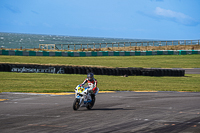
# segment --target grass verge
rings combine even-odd
[[[200,74],[186,74],[186,77],[159,77],[137,76],[133,76],[125,77],[115,76],[95,75],[95,77],[98,81],[98,87],[103,91],[183,91],[200,92]],[[45,93],[68,92],[73,92],[75,87],[79,84],[83,82],[87,75],[64,74],[57,74],[35,73],[24,73],[4,72],[0,72],[0,92],[36,92]]]
[[[135,67],[154,68],[199,68],[200,66],[200,55],[169,55],[149,56],[111,56],[91,57],[55,57],[35,56],[5,56],[1,55],[0,58],[0,62],[21,63],[27,63],[48,64],[52,64],[73,65],[82,65],[96,66],[117,67]]]

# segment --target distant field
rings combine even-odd
[[[154,68],[200,68],[200,55],[167,55],[147,56],[110,56],[102,57],[104,56],[98,57],[54,57],[34,56],[2,56],[1,54],[0,58],[0,62],[21,63],[28,63],[49,64],[53,64],[74,65],[87,65],[96,66],[117,67],[135,67]]]
[[[95,77],[98,81],[98,87],[102,90],[109,91],[107,90],[122,91],[185,91],[200,92],[200,74],[186,74],[186,77],[160,77],[138,76],[133,76],[125,77],[115,76],[95,75]],[[86,75],[65,74],[56,74],[34,73],[24,73],[4,72],[0,72],[0,92],[44,92],[48,93],[53,92],[69,92],[73,91],[77,84],[81,84],[86,77]]]

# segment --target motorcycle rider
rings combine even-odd
[[[97,90],[98,90],[97,87],[97,81],[94,77],[94,74],[93,73],[89,73],[88,72],[87,77],[80,86],[82,86],[86,84],[87,82],[88,84],[88,85],[92,91],[91,96],[93,97],[94,96],[98,93]]]

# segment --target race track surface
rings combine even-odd
[[[200,68],[171,68],[174,69],[185,70],[185,74],[200,74]]]
[[[77,111],[72,110],[72,104],[74,100],[74,95],[64,95],[60,96],[50,95],[17,94],[13,93],[0,93],[0,133],[21,133],[56,132],[60,133],[71,132],[87,132],[91,133],[108,132],[123,132],[146,133],[200,133],[200,93],[178,92],[116,92],[114,93],[102,93],[97,95],[95,105],[92,110],[87,110],[84,106]]]

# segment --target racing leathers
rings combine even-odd
[[[88,83],[89,88],[92,89],[93,94],[95,94],[97,91],[97,80],[93,78],[93,80],[88,80],[90,79],[86,78],[81,85],[83,86],[84,85],[87,83]]]

